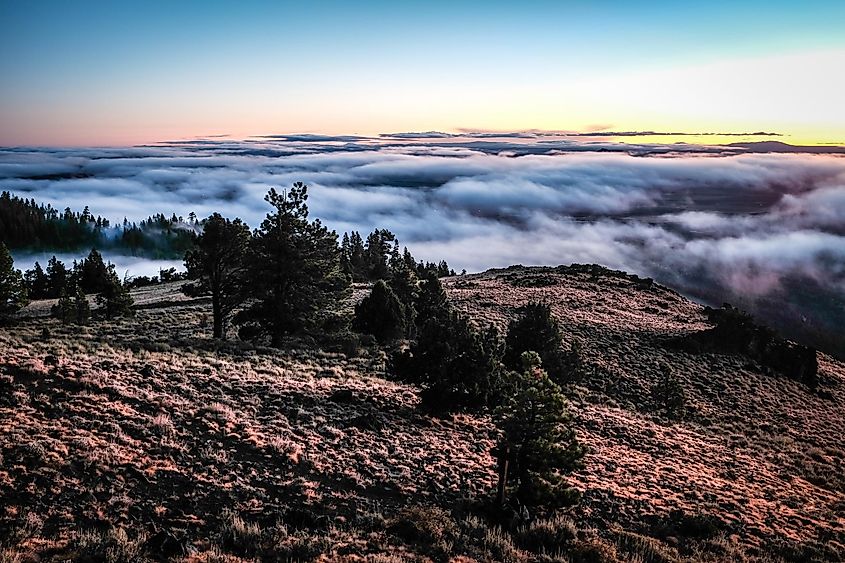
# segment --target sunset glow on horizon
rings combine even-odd
[[[665,2],[647,4],[527,2],[517,9],[503,2],[419,3],[320,3],[304,7],[289,3],[155,2],[120,4],[109,2],[0,2],[0,73],[0,146],[120,146],[223,135],[236,139],[275,133],[374,134],[391,132],[476,129],[507,132],[527,130],[589,132],[649,131],[711,134],[700,137],[655,136],[654,142],[726,143],[750,140],[777,140],[796,145],[845,144],[845,73],[845,3],[809,2],[796,6],[780,2],[711,3],[681,7]],[[717,135],[762,132],[778,135]]]

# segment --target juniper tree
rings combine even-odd
[[[556,508],[573,503],[577,498],[577,492],[566,485],[565,475],[581,467],[585,450],[578,442],[572,427],[565,399],[559,386],[553,382],[542,368],[540,357],[536,352],[531,351],[521,354],[523,370],[510,374],[512,393],[497,410],[496,419],[503,436],[497,450],[499,465],[499,501],[503,502],[510,493],[523,505]]]
[[[243,300],[244,287],[248,282],[244,278],[246,259],[250,238],[249,227],[238,218],[233,221],[223,217],[218,213],[214,213],[204,222],[203,231],[196,239],[195,247],[186,253],[185,262],[188,278],[196,281],[183,286],[183,291],[189,295],[211,294],[212,303],[213,338],[225,338],[228,318],[233,311]]]
[[[379,343],[386,344],[401,338],[406,332],[406,318],[403,304],[394,292],[383,280],[379,280],[374,285],[371,293],[356,305],[353,323],[353,328],[361,333],[373,335]]]
[[[235,323],[242,325],[243,336],[268,335],[274,344],[278,344],[283,336],[297,332],[307,332],[316,330],[330,314],[338,309],[349,293],[349,278],[342,271],[336,232],[327,229],[319,220],[308,220],[307,186],[298,181],[291,189],[280,194],[271,188],[265,199],[274,209],[265,219],[252,238],[247,260],[250,296],[253,302],[235,316]]]
[[[427,319],[418,330],[417,336],[410,349],[394,357],[393,370],[398,376],[422,386],[421,397],[424,405],[436,411],[473,411],[494,405],[498,402],[501,386],[500,351],[500,340],[494,326],[482,331],[475,329],[466,317],[454,311],[446,310]]]
[[[4,243],[0,241],[0,322],[7,320],[28,302],[27,293],[21,272],[15,269],[12,256]]]

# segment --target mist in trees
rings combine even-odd
[[[103,248],[119,248],[132,254],[156,258],[169,258],[180,257],[192,246],[195,224],[175,215],[168,218],[162,214],[153,215],[137,223],[124,220],[121,225],[112,226],[107,219],[93,215],[87,206],[81,213],[67,208],[61,212],[49,205],[39,204],[33,199],[24,199],[5,191],[0,194],[0,238],[13,250],[75,250],[94,247]]]

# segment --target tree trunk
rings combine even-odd
[[[502,444],[499,449],[498,464],[497,506],[503,506],[506,500],[506,495],[509,457],[510,453],[510,448],[509,444]]]
[[[218,339],[223,339],[223,321],[220,300],[220,296],[216,294],[212,294],[213,332],[213,338]]]

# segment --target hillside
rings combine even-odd
[[[484,523],[484,504],[495,490],[494,428],[488,416],[431,417],[419,408],[418,389],[386,377],[382,351],[338,345],[319,351],[315,342],[293,341],[283,350],[209,340],[209,302],[183,296],[177,283],[133,291],[138,309],[135,318],[68,328],[45,316],[49,303],[31,303],[19,324],[0,331],[0,561],[112,560],[239,561],[335,560],[590,561],[833,561],[845,554],[845,365],[820,354],[818,388],[767,373],[745,356],[684,352],[667,344],[672,338],[709,328],[702,307],[652,282],[599,268],[512,268],[446,279],[444,284],[452,302],[479,323],[504,327],[517,306],[539,299],[551,304],[569,342],[579,345],[586,375],[567,391],[579,439],[590,448],[584,469],[571,477],[584,499],[564,516],[538,523],[532,530],[501,530]],[[679,379],[687,396],[687,413],[680,421],[658,414],[650,390],[667,368]]]

